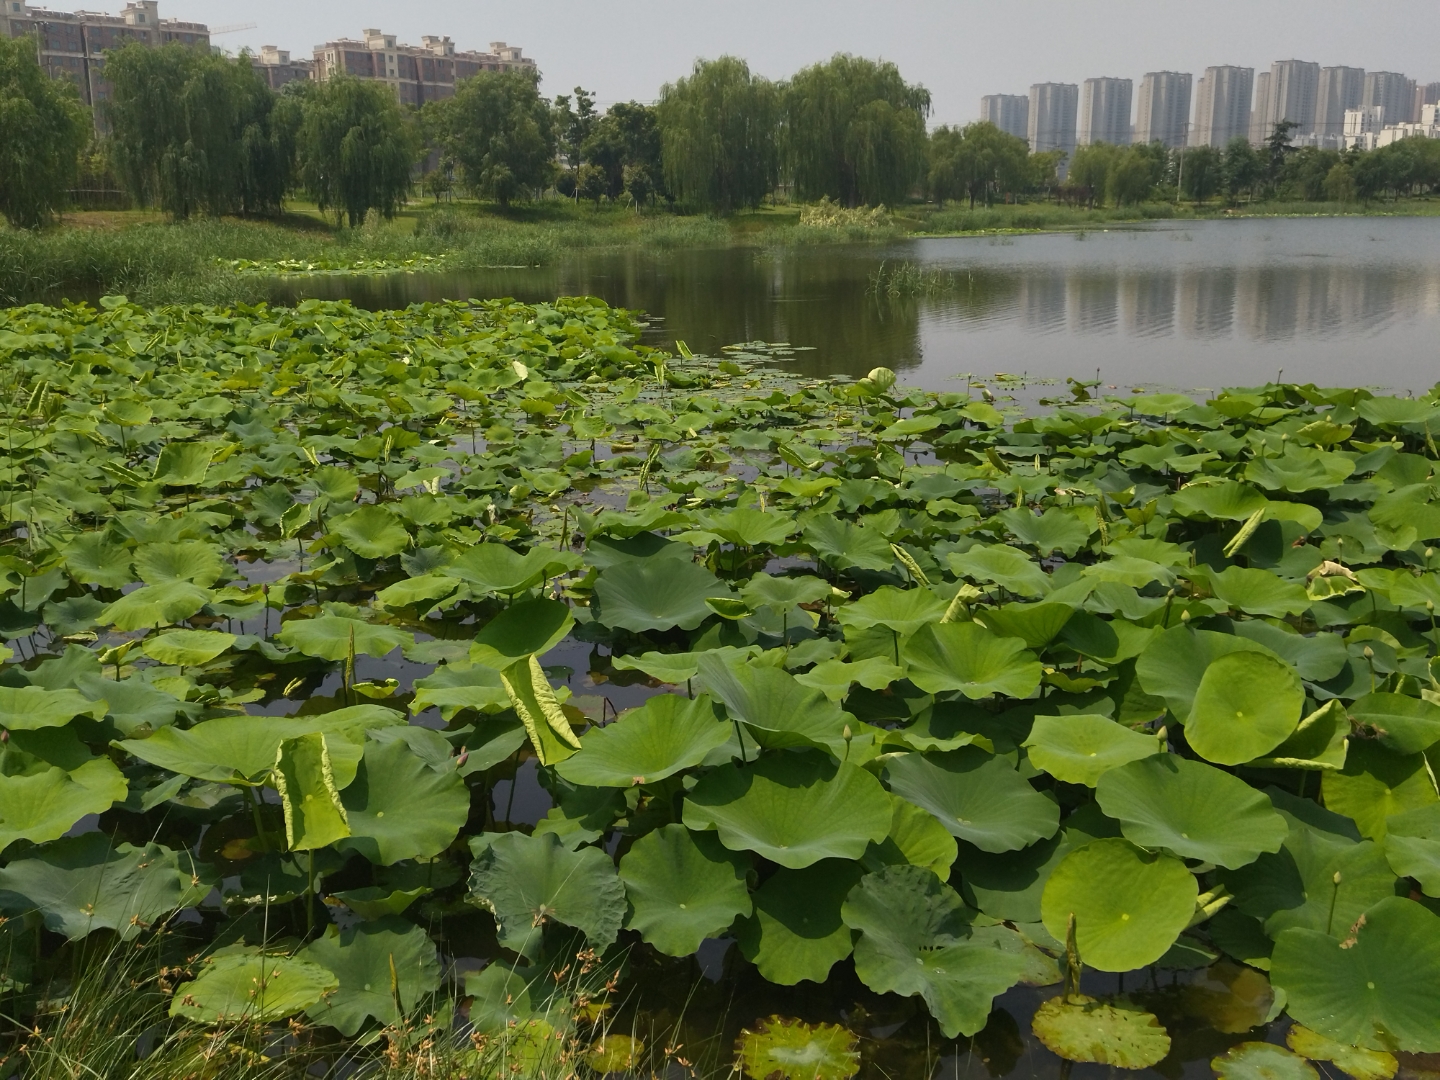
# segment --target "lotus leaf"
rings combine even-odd
[[[325,735],[319,731],[283,740],[279,745],[273,776],[282,804],[288,848],[293,851],[323,848],[350,835],[347,815],[336,787]]]
[[[1066,716],[1038,716],[1024,745],[1034,766],[1065,782],[1083,784],[1093,788],[1103,774],[1120,766],[1155,755],[1161,750],[1155,738],[1127,728],[1104,716],[1092,715],[1070,715]]]
[[[804,528],[803,540],[820,559],[838,570],[856,569],[874,571],[889,571],[895,563],[895,557],[885,536],[877,529],[863,527],[833,516],[821,516],[811,520]]]
[[[164,585],[179,582],[188,582],[202,588],[210,588],[225,575],[225,566],[213,544],[198,541],[148,543],[139,547],[134,554],[135,568],[141,580],[150,585]]]
[[[1132,1070],[1145,1069],[1157,1064],[1170,1053],[1171,1039],[1156,1017],[1125,998],[1104,1001],[1077,994],[1051,998],[1040,1005],[1032,1020],[1032,1028],[1037,1038],[1052,1052],[1069,1061],[1100,1064]]]
[[[384,657],[396,649],[413,642],[412,635],[395,627],[375,624],[339,615],[324,615],[311,619],[294,619],[286,622],[277,636],[281,642],[309,656],[331,661],[342,661],[353,655]]]
[[[927,590],[915,589],[903,590],[888,586],[883,586],[874,592],[842,607],[837,614],[843,626],[859,629],[882,626],[903,637],[908,637],[927,624],[938,622],[945,612],[946,603]]]
[[[1082,963],[1099,970],[1123,972],[1153,964],[1171,947],[1193,917],[1198,891],[1196,880],[1182,861],[1170,855],[1146,853],[1125,839],[1100,839],[1071,851],[1052,872],[1042,895],[1042,918],[1047,931],[1058,940],[1066,939],[1069,917],[1075,917],[1077,943]]]
[[[946,1038],[974,1034],[986,1025],[993,999],[1020,980],[1024,966],[1018,950],[1008,951],[984,939],[973,940],[962,899],[924,867],[893,866],[865,877],[850,893],[841,909],[844,923],[861,934],[855,945],[856,973],[875,992],[922,996]]]
[[[1265,647],[1296,668],[1302,679],[1312,682],[1323,682],[1336,676],[1345,665],[1348,656],[1342,639],[1335,635],[1321,634],[1309,636],[1293,632],[1260,620],[1240,620],[1233,624],[1235,633]]]
[[[782,577],[765,574],[756,574],[741,590],[741,598],[753,608],[771,606],[781,610],[789,609],[801,604],[814,603],[827,599],[831,594],[831,586],[821,578],[805,576],[799,577]]]
[[[581,745],[536,657],[532,656],[513,664],[501,673],[501,681],[513,707],[520,718],[542,765],[554,764],[572,755]]]
[[[1023,640],[995,635],[977,623],[927,624],[905,643],[903,657],[913,682],[928,693],[960,690],[967,698],[978,699],[1000,694],[1018,698],[1028,697],[1039,685],[1042,672],[1040,663],[1025,649]]]
[[[1211,1060],[1211,1066],[1220,1080],[1319,1080],[1319,1074],[1304,1058],[1286,1049],[1267,1042],[1244,1042]]]
[[[744,1029],[737,1040],[737,1064],[751,1080],[848,1080],[859,1071],[861,1060],[856,1036],[844,1027],[830,1024],[808,1024],[793,1019],[772,1016],[758,1023],[754,1030]]]
[[[1343,770],[1323,773],[1322,789],[1326,807],[1354,820],[1362,835],[1383,843],[1386,832],[1386,820],[1392,816],[1440,802],[1434,780],[1423,754],[1397,754],[1373,743],[1352,740]]]
[[[804,686],[819,690],[833,703],[838,704],[847,696],[852,685],[858,684],[870,690],[884,690],[893,683],[905,677],[905,671],[881,657],[870,657],[854,663],[833,659],[817,664],[809,671],[795,677],[795,681]]]
[[[1017,851],[1002,853],[986,852],[967,844],[960,856],[963,895],[986,915],[1018,924],[1036,924],[1041,922],[1041,899],[1044,887],[1053,869],[1069,852],[1073,846],[1064,832]]]
[[[1008,761],[971,746],[942,755],[902,754],[888,760],[885,773],[893,793],[932,813],[951,834],[987,852],[1015,851],[1055,834],[1060,816],[1055,803],[1032,788]]]
[[[843,902],[865,871],[857,864],[843,859],[826,859],[798,870],[780,868],[753,895],[754,915],[739,922],[735,933],[742,956],[755,964],[766,981],[789,987],[803,981],[824,982],[835,964],[852,954],[853,934],[840,917]]]
[[[744,723],[760,745],[774,748],[809,746],[828,749],[837,756],[844,754],[844,729],[851,718],[820,692],[802,684],[787,672],[745,661],[739,656],[723,657],[707,651],[700,654],[697,661],[698,673],[706,689],[723,705],[731,719]]]
[[[625,890],[608,856],[592,847],[569,851],[554,835],[534,836],[511,833],[489,838],[473,864],[469,887],[472,900],[495,915],[499,940],[504,947],[522,955],[533,955],[542,945],[541,929],[551,921],[580,929],[594,948],[604,949],[614,942],[625,916]]]
[[[144,653],[161,664],[180,666],[194,666],[207,663],[219,656],[236,643],[237,638],[233,634],[198,630],[176,630],[150,638],[145,642]]]
[[[132,940],[156,922],[178,910],[199,904],[214,886],[209,866],[195,862],[189,852],[176,852],[157,845],[114,844],[102,833],[87,833],[76,837],[63,839],[0,868],[0,908],[13,912],[39,911],[47,929],[76,941],[97,929],[113,929],[122,940]]]
[[[1038,649],[1050,644],[1065,628],[1076,612],[1069,604],[1052,603],[1016,603],[986,610],[980,620],[987,627],[1003,637],[1014,637],[1024,641],[1027,648]]]
[[[738,917],[751,915],[752,904],[745,882],[750,860],[723,848],[711,834],[690,832],[683,825],[671,824],[642,836],[620,861],[619,870],[631,909],[626,924],[661,952],[671,956],[688,956],[698,949],[704,939],[721,936]]]
[[[958,845],[955,839],[931,813],[903,799],[895,798],[893,802],[892,823],[886,839],[868,851],[865,857],[866,866],[874,869],[881,865],[908,864],[929,868],[940,880],[947,880],[958,855]]]
[[[105,703],[90,700],[76,690],[67,689],[49,690],[36,686],[0,686],[0,728],[15,731],[62,727],[79,715],[104,715]]]
[[[1249,765],[1258,768],[1295,768],[1315,770],[1338,770],[1344,767],[1348,749],[1347,737],[1351,734],[1351,724],[1342,703],[1338,700],[1331,700],[1302,720],[1292,735],[1267,755],[1254,759]]]
[[[523,555],[501,544],[484,543],[472,548],[463,555],[443,568],[442,572],[465,582],[478,591],[512,595],[530,588],[547,578],[576,567],[578,561],[568,553],[546,548],[538,547]]]
[[[408,909],[414,902],[433,891],[425,886],[407,890],[389,890],[375,885],[360,889],[343,890],[325,898],[327,904],[337,902],[342,903],[362,919],[369,920],[381,919],[386,916],[399,915]]]
[[[513,603],[487,624],[476,636],[470,652],[470,659],[502,670],[516,660],[527,658],[531,655],[543,656],[563,640],[575,623],[567,604],[549,598]]]
[[[1164,699],[1170,712],[1183,724],[1188,719],[1193,701],[1209,664],[1222,656],[1239,651],[1267,653],[1264,646],[1242,637],[1180,626],[1165,631],[1154,638],[1137,659],[1136,672],[1145,693]]]
[[[1039,515],[1024,509],[1009,510],[999,515],[999,519],[1012,534],[1023,543],[1036,548],[1040,556],[1047,556],[1057,550],[1068,557],[1073,556],[1088,542],[1092,529],[1075,514],[1061,508],[1049,508]]]
[[[1265,509],[1267,501],[1264,495],[1247,485],[1234,481],[1224,481],[1216,483],[1190,483],[1171,496],[1175,511],[1186,517],[1242,521]]]
[[[1302,585],[1287,582],[1264,570],[1231,566],[1221,573],[1210,575],[1210,586],[1216,596],[1232,608],[1252,614],[1279,617],[1302,612],[1311,605],[1311,600]]]
[[[98,617],[100,624],[113,626],[117,631],[134,631],[180,622],[198,613],[211,600],[211,595],[206,589],[187,581],[171,581],[161,584],[149,585],[136,589],[110,604]]]
[[[1278,934],[1271,970],[1272,981],[1288,995],[1288,1011],[1294,1019],[1329,1039],[1371,1050],[1429,1053],[1440,1050],[1440,1028],[1434,1021],[1440,1014],[1440,918],[1416,902],[1398,897],[1387,897],[1368,909],[1339,939],[1315,930],[1294,927]]]
[[[1373,730],[1383,747],[1400,755],[1422,753],[1440,741],[1440,707],[1428,701],[1391,693],[1371,693],[1354,702],[1347,710],[1351,719]]]
[[[179,712],[195,709],[174,696],[149,683],[132,678],[119,682],[96,675],[80,675],[75,680],[76,688],[94,703],[104,702],[105,713],[126,737],[161,728],[173,722]]]
[[[333,926],[299,952],[296,958],[313,964],[334,974],[339,986],[307,1009],[307,1014],[314,1022],[329,1025],[347,1036],[355,1036],[368,1019],[373,1018],[389,1028],[414,1012],[420,1002],[440,987],[441,973],[435,946],[424,929],[393,915],[343,930]]]
[[[346,547],[362,558],[379,559],[399,554],[410,546],[411,537],[396,516],[383,506],[371,504],[361,506],[335,523],[334,530]]]
[[[207,961],[197,978],[177,986],[170,1008],[170,1015],[217,1026],[281,1020],[317,1005],[325,994],[335,991],[339,984],[335,975],[325,967],[303,959],[268,955],[257,950],[247,950],[223,953]]]
[[[747,548],[773,546],[782,543],[797,530],[794,520],[784,515],[739,507],[722,514],[696,514],[696,524],[698,533],[712,535],[720,541]]]
[[[171,442],[163,448],[157,459],[153,477],[154,482],[174,487],[193,487],[202,483],[217,448],[211,443]]]
[[[1363,1049],[1334,1041],[1300,1024],[1295,1024],[1286,1033],[1286,1044],[1296,1053],[1312,1060],[1330,1062],[1356,1080],[1392,1080],[1398,1070],[1398,1060],[1387,1052]]]
[[[716,829],[722,844],[734,851],[752,851],[785,867],[800,869],[826,858],[859,859],[869,842],[881,842],[888,833],[892,817],[891,804],[882,786],[867,772],[849,763],[836,764],[812,753],[766,753],[750,765],[725,764],[703,776],[685,799],[683,818],[688,827],[699,830]]]
[[[87,532],[79,535],[64,548],[65,565],[71,577],[77,582],[113,589],[121,588],[133,582],[131,553],[127,549],[111,542],[102,532]]]
[[[651,698],[643,707],[627,712],[609,726],[592,730],[581,739],[581,751],[556,765],[560,775],[574,784],[618,788],[658,782],[677,772],[700,764],[713,750],[727,741],[733,732],[704,695],[693,701],[673,695],[661,695]]]
[[[1384,844],[1385,854],[1391,868],[1400,876],[1414,878],[1426,895],[1433,897],[1440,896],[1440,804],[1432,804],[1398,814],[1388,819]]]
[[[127,795],[127,780],[108,758],[93,758],[71,770],[55,766],[25,775],[0,775],[0,851],[21,838],[37,844],[55,840],[64,835],[86,815],[104,813]]]
[[[1298,727],[1305,699],[1304,690],[1293,670],[1284,662],[1264,653],[1236,652],[1218,657],[1206,667],[1184,725],[1187,742],[1204,758],[1221,765],[1237,765],[1268,754],[1285,742]]]
[[[437,772],[402,741],[379,742],[367,738],[354,780],[342,788],[341,799],[351,836],[338,842],[341,850],[357,851],[374,864],[389,866],[406,859],[430,859],[448,847],[469,817],[470,795],[458,771]]]
[[[638,632],[677,628],[693,630],[712,615],[707,598],[729,596],[729,590],[714,574],[696,564],[674,558],[643,561],[627,561],[601,571],[595,585],[595,593],[599,603],[597,618],[605,625]]]
[[[1030,597],[1043,596],[1051,590],[1051,582],[1048,576],[1021,551],[1001,545],[974,547],[962,554],[952,554],[946,557],[951,569],[958,575],[979,581],[994,583],[1018,595]]]
[[[411,703],[411,710],[417,714],[429,708],[438,708],[443,719],[448,722],[464,709],[492,712],[509,706],[511,701],[500,672],[487,665],[463,663],[445,665],[430,675],[415,682],[415,694]]]

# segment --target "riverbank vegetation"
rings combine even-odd
[[[114,297],[97,306],[0,311],[6,426],[0,602],[0,897],[11,1064],[22,1075],[72,1060],[103,1076],[224,1075],[228,1065],[342,1076],[368,1059],[388,1075],[501,1076],[742,1069],[751,1077],[930,1075],[937,1059],[1023,1043],[1017,1021],[1060,1059],[1180,1073],[1188,1060],[1306,1075],[1302,1059],[1353,1062],[1384,1078],[1440,1049],[1440,821],[1435,446],[1440,400],[1276,383],[1197,399],[1072,383],[1038,415],[1003,414],[1005,379],[967,394],[906,392],[884,368],[854,382],[785,376],[790,347],[750,343],[704,358],[641,347],[635,318],[594,301],[444,303],[382,313],[313,300],[294,308],[139,307]],[[717,948],[728,955],[694,1022],[676,1011]]]

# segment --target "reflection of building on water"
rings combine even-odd
[[[1233,330],[1236,300],[1236,274],[1233,270],[1225,269],[1181,274],[1179,279],[1177,306],[1178,327],[1181,334],[1189,338],[1203,340],[1229,337]]]
[[[1065,331],[1068,280],[1064,272],[1031,272],[1020,278],[1017,293],[1017,303],[1021,318],[1027,329],[1044,333],[1061,332]]]
[[[1127,333],[1136,336],[1166,336],[1174,331],[1175,310],[1176,274],[1170,271],[1152,271],[1143,274],[1127,275],[1122,281],[1122,302]]]
[[[1070,275],[1068,282],[1069,308],[1069,323],[1073,331],[1083,334],[1113,333],[1118,325],[1119,295],[1119,279],[1113,274],[1080,273]]]

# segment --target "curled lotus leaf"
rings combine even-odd
[[[1041,1004],[1032,1018],[1032,1029],[1045,1048],[1068,1061],[1099,1064],[1132,1070],[1146,1069],[1156,1065],[1168,1055],[1171,1045],[1170,1036],[1154,1015],[1124,998],[1100,1000],[1077,994],[1052,998]]]
[[[736,1043],[737,1064],[746,1076],[754,1080],[848,1080],[859,1072],[861,1061],[857,1037],[845,1027],[829,1024],[809,1024],[790,1018],[772,1016],[757,1023],[754,1029],[742,1029]]]
[[[1363,1049],[1330,1039],[1300,1024],[1293,1024],[1286,1033],[1286,1043],[1295,1053],[1312,1060],[1329,1062],[1356,1080],[1393,1080],[1400,1066],[1395,1056],[1387,1052]]]

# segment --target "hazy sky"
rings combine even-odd
[[[1440,81],[1440,52],[1436,51],[1437,8],[1434,0],[1111,0],[1087,5],[1065,0],[706,0],[418,0],[400,4],[371,0],[161,0],[161,15],[225,25],[255,21],[259,28],[217,38],[228,49],[274,44],[308,58],[314,45],[375,26],[415,44],[425,32],[452,36],[458,48],[484,48],[491,40],[505,40],[538,60],[548,96],[583,85],[603,101],[654,99],[661,84],[686,73],[696,58],[730,53],[746,58],[757,72],[777,79],[840,51],[895,61],[909,80],[921,82],[933,92],[935,123],[963,123],[977,118],[979,98],[986,93],[1025,93],[1034,81],[1067,81],[1110,75],[1138,79],[1146,72],[1169,69],[1200,74],[1206,66],[1226,63],[1265,68],[1274,60],[1292,58],[1402,72],[1423,82]]]

